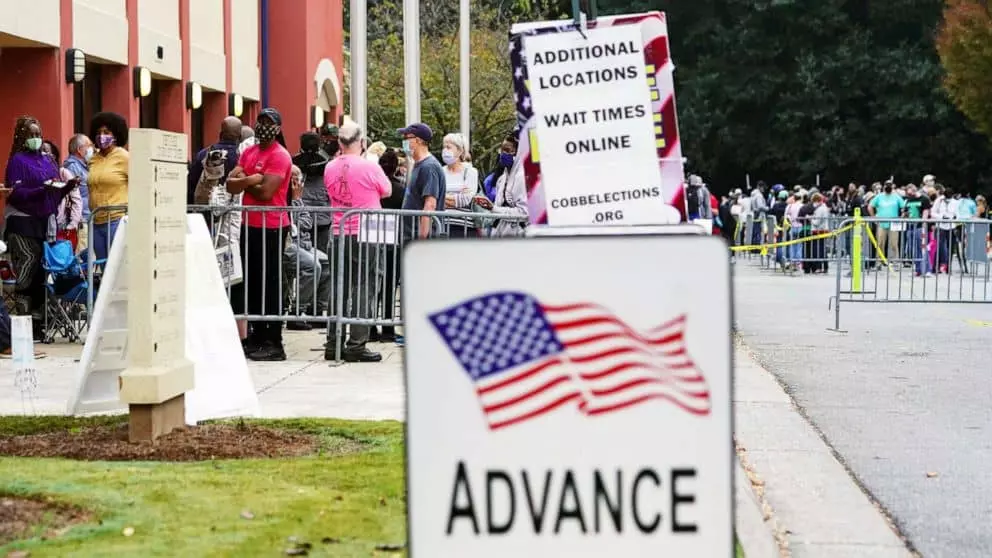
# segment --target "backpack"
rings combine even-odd
[[[686,196],[687,212],[687,218],[691,218],[692,215],[701,216],[700,193],[703,188],[691,186],[687,188]]]

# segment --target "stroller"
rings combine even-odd
[[[46,275],[45,332],[44,343],[52,343],[58,335],[70,342],[79,342],[88,319],[86,310],[90,285],[87,279],[87,263],[77,257],[69,240],[58,240],[45,243],[42,265]]]

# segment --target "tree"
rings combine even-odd
[[[992,16],[987,0],[947,0],[944,12],[944,22],[939,31],[937,42],[937,50],[946,73],[944,85],[955,104],[973,123],[978,130],[992,138]]]
[[[471,41],[471,80],[470,103],[472,127],[471,133],[473,164],[484,172],[494,166],[497,148],[506,134],[513,130],[515,119],[511,73],[507,51],[507,16],[477,3],[474,7]],[[371,137],[396,146],[400,141],[395,130],[405,125],[405,116],[401,5],[383,1],[370,11],[370,19],[386,26],[399,26],[368,41],[368,75],[368,132]],[[459,130],[459,43],[456,8],[454,12],[455,25],[440,24],[436,27],[429,27],[422,22],[421,63],[422,117],[433,129],[437,138],[432,147],[438,150],[443,135]]]

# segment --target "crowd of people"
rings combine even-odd
[[[808,273],[826,272],[830,255],[826,237],[843,221],[856,215],[875,220],[870,224],[874,241],[865,246],[867,268],[893,269],[892,263],[912,267],[917,276],[932,276],[936,273],[950,273],[952,258],[957,256],[963,271],[967,271],[967,260],[964,256],[966,239],[962,225],[967,221],[992,217],[986,197],[968,192],[957,192],[939,183],[933,175],[926,175],[919,186],[912,184],[898,185],[892,179],[866,186],[851,182],[846,189],[838,185],[822,190],[796,185],[791,190],[780,184],[769,187],[761,181],[746,195],[739,189],[723,197],[718,213],[725,236],[730,244],[756,246],[776,242],[802,241],[778,248],[775,252],[776,262],[783,266],[791,266]],[[768,217],[774,217],[774,230],[759,226]],[[849,250],[846,242],[833,242],[837,250]]]
[[[370,140],[356,122],[302,132],[297,154],[287,151],[281,115],[275,108],[264,108],[251,127],[231,115],[222,122],[217,142],[195,153],[189,164],[187,202],[206,217],[216,246],[230,246],[230,266],[221,265],[235,315],[272,318],[238,322],[246,358],[257,361],[285,361],[282,329],[307,330],[326,326],[325,358],[335,359],[337,274],[332,269],[338,249],[347,254],[343,307],[350,317],[392,319],[401,273],[397,253],[404,242],[439,235],[457,237],[520,235],[527,217],[527,196],[522,164],[517,159],[517,136],[510,133],[499,147],[496,168],[484,173],[472,165],[468,142],[462,133],[446,134],[439,143],[429,125],[415,122],[397,131],[403,143],[392,147]],[[82,260],[92,250],[95,262],[105,262],[128,200],[129,176],[128,125],[123,116],[105,111],[94,116],[88,134],[78,133],[69,140],[64,160],[55,142],[44,137],[41,121],[27,115],[17,119],[1,192],[5,197],[4,236],[14,277],[12,314],[33,316],[35,341],[44,339],[45,275],[42,262],[45,243],[69,242]],[[346,210],[407,210],[392,217],[399,231],[378,266],[360,257],[361,217]],[[391,327],[345,326],[342,359],[351,362],[377,362],[382,356],[366,347],[370,340],[403,342]],[[0,304],[0,356],[10,357],[10,320],[6,304]],[[293,300],[296,319],[286,319]],[[439,158],[432,153],[432,147],[440,147]]]

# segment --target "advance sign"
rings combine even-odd
[[[415,558],[453,556],[603,556],[610,551],[625,556],[732,556],[730,387],[731,354],[729,265],[725,247],[718,239],[694,236],[508,239],[481,243],[454,241],[417,243],[405,252],[404,309],[408,318],[407,378],[410,551]],[[462,261],[458,269],[472,270],[503,257],[512,252],[515,266],[503,272],[446,282],[446,289],[436,289],[436,270],[446,261]],[[696,268],[674,274],[665,263],[682,260]]]

